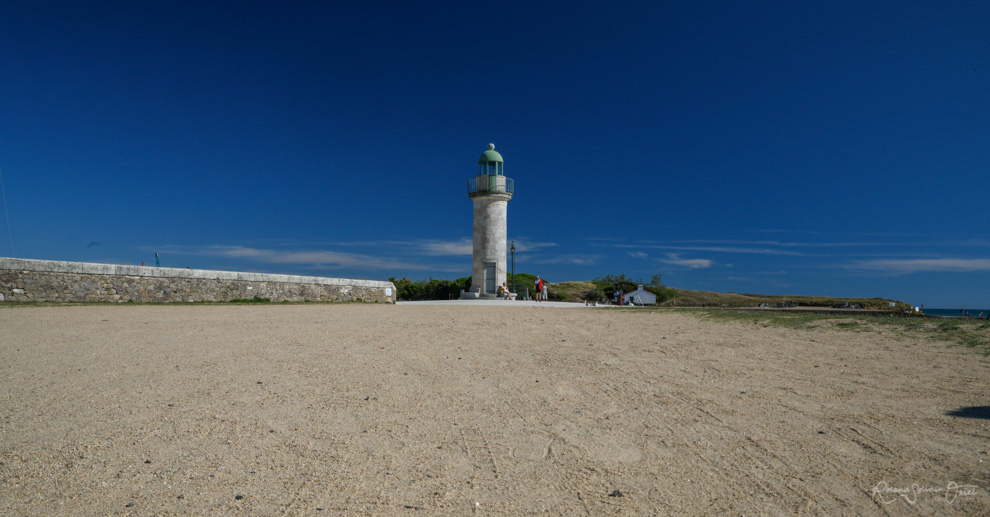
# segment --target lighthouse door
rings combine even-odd
[[[484,278],[485,292],[493,294],[496,292],[496,263],[485,263],[484,268]]]

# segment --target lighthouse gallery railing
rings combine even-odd
[[[476,181],[480,178],[472,178],[468,180],[468,193],[487,192],[505,192],[510,194],[514,194],[514,180],[510,178],[505,178],[505,183],[504,187],[498,184],[497,178],[505,176],[489,175],[486,180]]]

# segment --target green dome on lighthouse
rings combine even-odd
[[[495,147],[493,143],[488,144],[488,150],[483,153],[479,158],[478,162],[479,164],[497,162],[501,163],[503,160],[502,156],[494,150]]]

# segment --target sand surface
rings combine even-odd
[[[983,409],[949,415],[962,408],[990,406],[990,358],[975,350],[890,334],[848,332],[829,328],[807,331],[708,321],[684,313],[532,307],[272,305],[264,306],[109,306],[0,309],[0,515],[186,514],[413,515],[604,515],[842,514],[847,515],[990,514],[990,420]]]

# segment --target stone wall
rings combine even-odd
[[[5,258],[0,257],[0,302],[19,301],[50,302],[161,302],[228,301],[236,299],[268,298],[273,302],[294,301],[395,303],[397,291],[391,282],[373,281],[318,277],[168,268]]]

